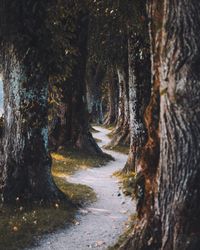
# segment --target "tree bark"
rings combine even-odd
[[[5,52],[5,56],[3,60],[4,105],[4,126],[3,145],[1,149],[0,189],[3,202],[13,202],[18,198],[21,200],[39,200],[50,201],[61,197],[60,193],[55,185],[51,175],[51,159],[48,152],[48,125],[47,115],[48,105],[47,101],[48,95],[48,78],[38,67],[37,73],[31,74],[32,66],[35,71],[37,65],[29,62],[34,60],[34,53],[29,52],[24,61],[18,61],[14,47],[9,47],[8,51]]]
[[[130,150],[128,159],[124,169],[124,171],[137,171],[136,167],[141,156],[141,148],[145,145],[147,138],[147,131],[145,126],[144,117],[144,113],[147,106],[149,102],[151,92],[150,69],[150,57],[148,49],[149,44],[146,42],[148,35],[139,34],[138,30],[134,33],[131,27],[130,28],[128,39],[128,52],[129,56],[128,60],[129,68],[129,97],[130,119]],[[147,30],[145,23],[143,27]]]
[[[88,65],[88,70],[87,75],[88,73],[87,82],[87,95],[88,109],[91,123],[101,124],[103,123],[103,119],[102,100],[102,93],[101,88],[103,80],[105,76],[105,73],[103,69],[101,64],[100,63],[94,67]]]
[[[107,116],[105,120],[104,125],[106,125],[107,126],[116,124],[118,115],[118,102],[117,98],[118,94],[118,89],[115,78],[115,72],[114,67],[111,67],[108,71],[108,109]]]
[[[89,17],[87,11],[81,11],[78,15],[75,24],[76,30],[73,38],[71,42],[73,45],[76,52],[72,59],[75,62],[72,69],[71,78],[70,76],[64,84],[63,82],[62,91],[63,97],[58,108],[60,115],[55,117],[58,123],[55,127],[58,133],[54,130],[52,132],[50,140],[53,141],[57,148],[60,146],[71,146],[76,148],[87,153],[94,154],[98,154],[102,155],[103,153],[92,136],[90,132],[89,121],[89,115],[87,110],[86,89],[86,73],[87,53],[88,29]]]
[[[200,204],[200,169],[199,165],[200,159],[199,149],[200,131],[200,115],[198,102],[200,95],[200,76],[199,72],[200,50],[199,40],[200,16],[198,12],[200,5],[199,1],[172,1],[166,0],[162,3],[157,0],[147,2],[151,19],[150,32],[152,39],[152,65],[153,73],[154,91],[160,99],[159,105],[160,109],[160,123],[153,127],[149,126],[149,132],[151,132],[153,145],[158,144],[159,134],[158,125],[160,128],[160,160],[158,165],[158,156],[152,165],[153,156],[156,156],[156,147],[151,147],[152,153],[150,156],[148,164],[144,157],[141,163],[145,178],[146,189],[145,190],[145,202],[143,208],[143,216],[141,221],[137,225],[134,230],[134,236],[120,249],[150,249],[154,250],[158,249],[165,250],[195,250],[199,249],[200,239],[200,218],[199,214]]]
[[[118,67],[117,71],[118,75],[119,91],[119,107],[117,124],[115,130],[111,133],[113,134],[113,138],[110,144],[112,146],[116,146],[121,145],[125,146],[130,144],[130,134],[129,123],[130,119],[129,108],[129,98],[128,79],[128,73],[124,66],[123,68],[122,66]]]
[[[198,249],[200,242],[200,217],[199,213],[200,205],[200,155],[199,151],[200,129],[200,112],[199,108],[200,88],[200,68],[199,64],[200,60],[200,36],[199,32],[200,26],[200,13],[195,11],[200,9],[200,3],[197,1],[190,1],[182,0],[180,1],[165,1],[164,10],[162,43],[160,76],[161,80],[161,119],[160,123],[161,137],[161,146],[159,180],[159,210],[162,226],[162,249]]]

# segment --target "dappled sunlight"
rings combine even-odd
[[[67,160],[66,157],[63,156],[63,155],[56,153],[52,153],[51,155],[54,160],[59,161],[66,161]]]

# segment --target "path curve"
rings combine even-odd
[[[71,226],[68,228],[46,236],[39,242],[40,246],[33,248],[35,250],[80,250],[97,249],[102,250],[107,249],[107,247],[115,243],[124,230],[129,216],[135,211],[135,205],[130,198],[124,196],[119,189],[119,184],[116,178],[112,176],[114,172],[123,168],[127,159],[127,156],[123,154],[108,150],[103,151],[112,155],[115,159],[104,166],[100,168],[96,168],[84,170],[78,172],[67,180],[74,183],[78,183],[87,185],[93,188],[97,195],[98,201],[80,211],[76,218],[78,222],[77,225]],[[110,142],[110,140],[108,136],[109,130],[101,127],[93,127],[100,132],[94,134],[94,137],[101,140],[98,146],[102,147]]]

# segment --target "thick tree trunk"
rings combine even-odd
[[[115,130],[111,133],[113,134],[113,138],[110,144],[112,146],[125,145],[129,145],[130,141],[129,124],[130,117],[129,110],[129,98],[128,79],[128,74],[127,69],[126,71],[124,67],[118,67],[117,74],[118,72],[119,92],[119,105],[118,110],[119,108],[118,115],[118,119],[117,124]]]
[[[3,62],[4,104],[4,113],[5,117],[4,130],[3,145],[1,157],[0,183],[2,200],[5,202],[11,202],[15,201],[17,197],[21,199],[45,200],[46,201],[58,198],[60,194],[52,179],[51,172],[51,159],[48,152],[48,125],[47,115],[48,105],[47,100],[48,96],[48,79],[43,72],[38,69],[37,73],[31,75],[31,66],[29,66],[29,60],[35,60],[31,55],[31,50],[24,61],[19,62],[15,54],[14,48],[10,48],[5,57]]]
[[[86,80],[85,82],[86,74],[87,52],[87,35],[88,25],[89,19],[88,14],[84,12],[78,13],[78,17],[75,23],[76,27],[75,38],[71,42],[76,50],[76,55],[73,56],[73,61],[77,62],[73,65],[71,77],[62,85],[63,91],[62,90],[63,97],[58,108],[60,114],[56,116],[57,123],[54,131],[52,131],[50,140],[55,144],[57,149],[60,146],[67,146],[69,145],[78,149],[85,152],[93,154],[103,154],[102,150],[98,146],[91,133],[90,134],[89,119],[89,115],[87,110],[86,89]]]
[[[154,54],[152,57],[154,78],[154,86],[160,87],[160,93],[161,97],[160,104],[160,159],[158,171],[156,172],[157,160],[155,160],[154,168],[151,163],[156,152],[156,148],[151,148],[153,153],[150,158],[150,164],[145,163],[145,156],[142,165],[146,179],[146,189],[145,193],[146,199],[143,209],[145,215],[142,220],[135,228],[135,235],[120,249],[185,250],[198,250],[200,243],[200,218],[199,214],[200,204],[200,156],[199,151],[200,129],[200,115],[199,108],[200,86],[199,64],[200,58],[200,46],[199,42],[200,38],[199,30],[200,26],[200,16],[197,10],[200,8],[200,3],[196,1],[173,1],[165,0],[162,4],[159,0],[149,1],[149,12],[152,19],[150,32],[152,37],[152,47]],[[158,136],[154,136],[153,144]],[[158,134],[158,128],[154,131]],[[149,127],[149,131],[153,128]]]
[[[184,0],[171,2],[165,0],[165,11],[163,29],[160,76],[161,78],[161,119],[160,123],[161,137],[160,172],[159,173],[159,210],[161,218],[162,228],[162,249],[198,249],[200,242],[200,203],[200,154],[199,150],[200,132],[200,112],[199,108],[200,88],[200,42],[200,35],[199,31],[200,27],[200,13],[195,10],[200,10],[200,3],[197,1],[188,1]]]
[[[149,102],[151,90],[150,71],[150,57],[148,51],[148,46],[145,35],[130,31],[128,42],[128,50],[129,56],[128,60],[129,64],[129,97],[130,119],[130,150],[128,159],[124,169],[124,171],[136,171],[136,167],[141,156],[141,148],[145,145],[147,138],[147,133],[144,122],[144,113],[147,106]],[[145,25],[143,25],[144,29],[145,31]],[[146,47],[146,50],[143,49]]]

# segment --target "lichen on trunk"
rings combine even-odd
[[[118,117],[116,127],[112,133],[113,138],[112,139],[109,145],[112,147],[121,146],[128,146],[130,142],[130,128],[129,124],[130,120],[129,107],[129,96],[128,77],[128,73],[126,69],[126,67],[120,66],[118,66],[117,70],[118,78],[119,92]]]
[[[150,249],[154,250],[158,249],[167,250],[171,249],[182,250],[193,250],[199,249],[200,240],[200,217],[198,212],[200,208],[199,194],[200,172],[199,165],[200,157],[199,153],[200,115],[198,106],[200,77],[199,72],[200,51],[199,40],[199,26],[200,22],[198,12],[195,11],[200,8],[200,3],[196,1],[173,1],[166,0],[162,2],[158,0],[148,1],[148,8],[151,20],[150,25],[150,30],[152,53],[152,73],[153,89],[151,101],[146,113],[146,120],[148,129],[149,139],[147,144],[144,149],[144,153],[140,163],[145,179],[145,200],[142,207],[139,211],[141,217],[134,229],[132,235],[126,243],[120,249]]]
[[[147,131],[144,120],[144,113],[150,99],[151,91],[150,57],[149,50],[149,44],[148,33],[144,34],[141,34],[141,31],[134,27],[129,27],[128,46],[128,53],[129,81],[128,79],[129,87],[129,98],[130,120],[130,150],[128,159],[123,171],[127,172],[132,171],[139,171],[138,166],[139,161],[141,156],[141,151],[147,140]],[[147,30],[147,22],[145,21],[141,26],[143,30]]]
[[[38,67],[36,74],[31,74],[31,68],[28,63],[32,53],[30,53],[23,62],[18,60],[14,47],[10,46],[3,59],[4,63],[3,72],[4,96],[4,109],[5,113],[3,142],[1,158],[1,170],[0,172],[1,194],[3,202],[13,202],[17,199],[27,200],[51,200],[63,197],[55,185],[51,175],[51,159],[48,152],[47,108],[48,79]]]

